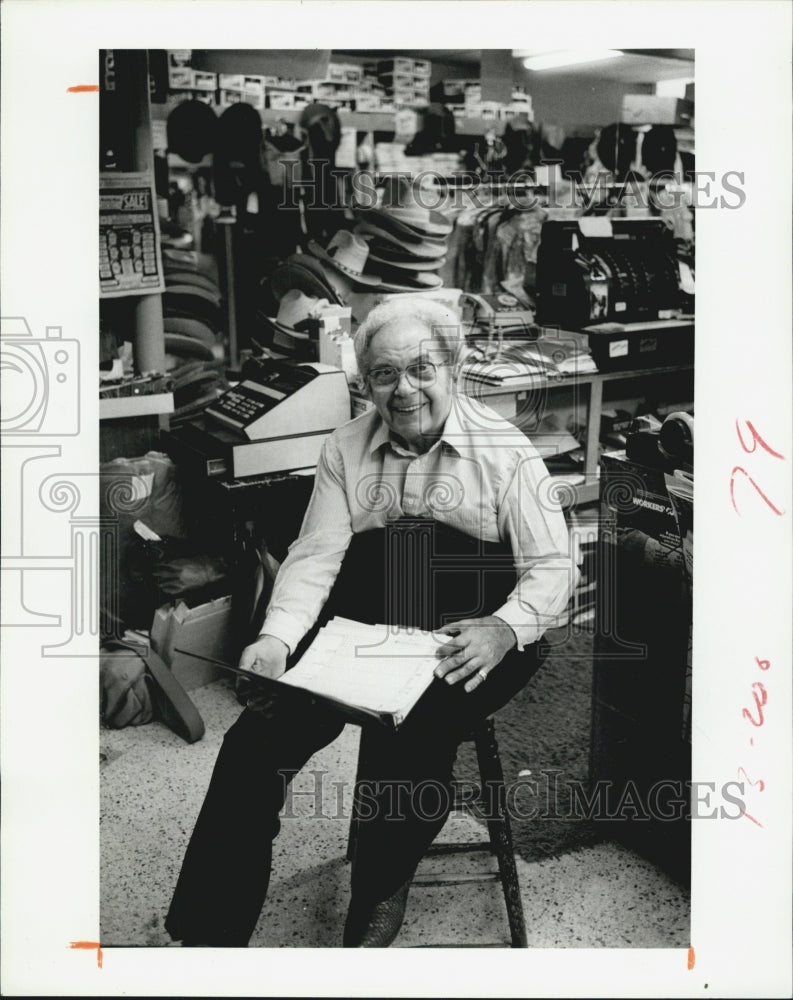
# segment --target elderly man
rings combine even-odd
[[[361,823],[352,875],[352,896],[342,942],[347,947],[389,946],[401,926],[412,874],[450,812],[452,796],[439,794],[432,808],[420,808],[426,797],[410,794],[420,786],[448,791],[457,747],[471,726],[506,703],[539,668],[536,642],[567,606],[576,576],[561,510],[539,496],[546,468],[525,436],[486,406],[453,391],[461,341],[454,317],[436,303],[418,296],[392,299],[374,309],[356,333],[356,355],[375,408],[330,434],[318,464],[315,486],[300,532],[278,574],[260,637],[243,651],[240,666],[277,679],[299,655],[320,624],[336,613],[371,623],[384,622],[442,630],[449,638],[439,649],[434,682],[396,733],[376,724],[362,729],[364,775],[369,793],[366,821]],[[285,697],[251,703],[225,737],[185,859],[165,927],[185,945],[246,946],[254,929],[269,885],[271,853],[288,782],[314,753],[340,735],[345,720],[329,708],[295,709]],[[244,863],[238,863],[236,845],[246,844]]]

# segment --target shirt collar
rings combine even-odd
[[[464,434],[463,428],[460,421],[459,406],[454,396],[451,407],[444,426],[440,439],[441,444],[448,446],[452,451],[459,455],[458,445]],[[377,423],[370,441],[369,450],[370,455],[375,453],[388,443],[397,447],[401,453],[406,453],[404,448],[400,446],[392,439],[389,428],[383,419],[378,414]]]

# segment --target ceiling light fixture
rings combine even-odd
[[[533,70],[542,70],[610,60],[622,56],[623,52],[619,50],[609,49],[593,49],[591,50],[563,50],[536,54],[524,59],[523,64],[526,69]]]

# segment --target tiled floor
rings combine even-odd
[[[206,724],[205,738],[191,747],[159,723],[117,731],[102,730],[100,748],[105,757],[101,772],[101,938],[104,946],[162,946],[170,942],[162,924],[188,839],[224,732],[241,711],[228,683],[222,680],[190,692]],[[535,862],[517,861],[530,947],[687,947],[689,943],[689,903],[687,893],[650,864],[619,844],[601,843]],[[270,890],[251,946],[339,947],[349,894],[349,867],[344,859],[357,750],[358,728],[348,726],[336,742],[318,753],[295,780],[275,849]],[[436,888],[412,887],[406,918],[395,947],[509,944],[509,933],[499,884]],[[469,815],[454,815],[441,833],[442,839],[482,839],[483,829]],[[240,864],[252,845],[239,844]]]

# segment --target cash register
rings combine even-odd
[[[679,257],[672,232],[660,218],[625,218],[583,217],[572,220],[551,220],[544,222],[537,257],[537,317],[540,324],[581,332],[588,337],[591,353],[599,371],[692,362],[694,350],[694,275],[688,263]]]
[[[326,437],[338,426],[350,419],[351,407],[347,380],[343,371],[318,362],[298,363],[282,359],[250,358],[243,364],[241,381],[205,408],[202,418],[188,423],[168,434],[167,443],[176,460],[207,476],[242,478],[311,467],[315,465]]]

